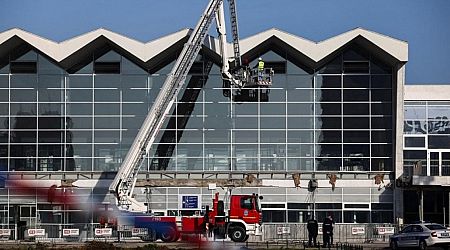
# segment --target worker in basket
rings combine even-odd
[[[257,69],[258,71],[258,81],[262,81],[263,80],[264,72],[264,62],[262,58],[260,56],[258,59]]]

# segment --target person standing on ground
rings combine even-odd
[[[332,223],[331,216],[329,216],[325,218],[322,226],[323,236],[323,247],[331,247],[331,239],[333,232],[333,227]]]
[[[312,217],[307,221],[308,239],[308,245],[309,247],[314,246],[314,247],[317,246],[316,239],[317,239],[318,231],[318,224],[317,220],[314,219],[314,217]]]

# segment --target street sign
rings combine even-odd
[[[132,231],[132,236],[143,236],[148,235],[148,229],[146,228],[133,228]]]
[[[11,229],[0,229],[0,237],[4,237],[7,236],[7,237],[11,236]]]
[[[198,209],[200,208],[199,203],[199,196],[195,195],[190,195],[186,196],[185,195],[181,196],[181,204],[180,208],[183,209]]]
[[[281,227],[277,227],[277,233],[278,235],[285,234],[290,234],[290,227],[287,227],[283,226]]]
[[[112,228],[96,228],[95,231],[95,236],[109,237],[112,236]]]
[[[394,234],[395,228],[393,227],[378,227],[376,228],[378,235]]]
[[[351,228],[352,234],[353,235],[364,235],[365,233],[365,228],[363,227],[353,227]]]
[[[64,237],[79,236],[79,229],[63,229],[63,235]]]
[[[41,236],[45,236],[45,229],[28,229],[28,236],[31,237]]]

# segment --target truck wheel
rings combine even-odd
[[[177,233],[175,229],[172,227],[168,227],[163,229],[160,235],[161,240],[164,242],[171,242],[176,241],[177,237]]]
[[[427,245],[425,241],[423,241],[423,240],[419,242],[419,249],[422,250],[426,250],[427,249]]]
[[[246,230],[239,226],[235,226],[235,227],[230,228],[230,232],[229,234],[232,241],[237,242],[244,242],[246,238]]]
[[[397,250],[398,249],[397,242],[393,241],[391,241],[390,244],[390,248],[393,250]]]

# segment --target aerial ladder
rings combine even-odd
[[[211,0],[208,4],[200,19],[183,48],[174,66],[163,84],[161,89],[156,99],[118,171],[115,178],[109,187],[109,191],[115,195],[116,203],[120,211],[137,212],[147,212],[149,208],[143,203],[138,201],[133,197],[133,193],[138,176],[139,170],[145,158],[153,144],[164,122],[174,103],[178,93],[184,84],[189,71],[199,53],[212,22],[215,17],[219,39],[220,51],[222,59],[222,75],[223,79],[239,89],[249,85],[255,84],[255,79],[252,75],[248,67],[240,67],[241,62],[239,46],[236,10],[235,0],[229,0],[231,16],[235,70],[231,73],[227,55],[226,31],[224,17],[224,7],[223,0]],[[263,80],[264,84],[271,83],[271,73]]]

